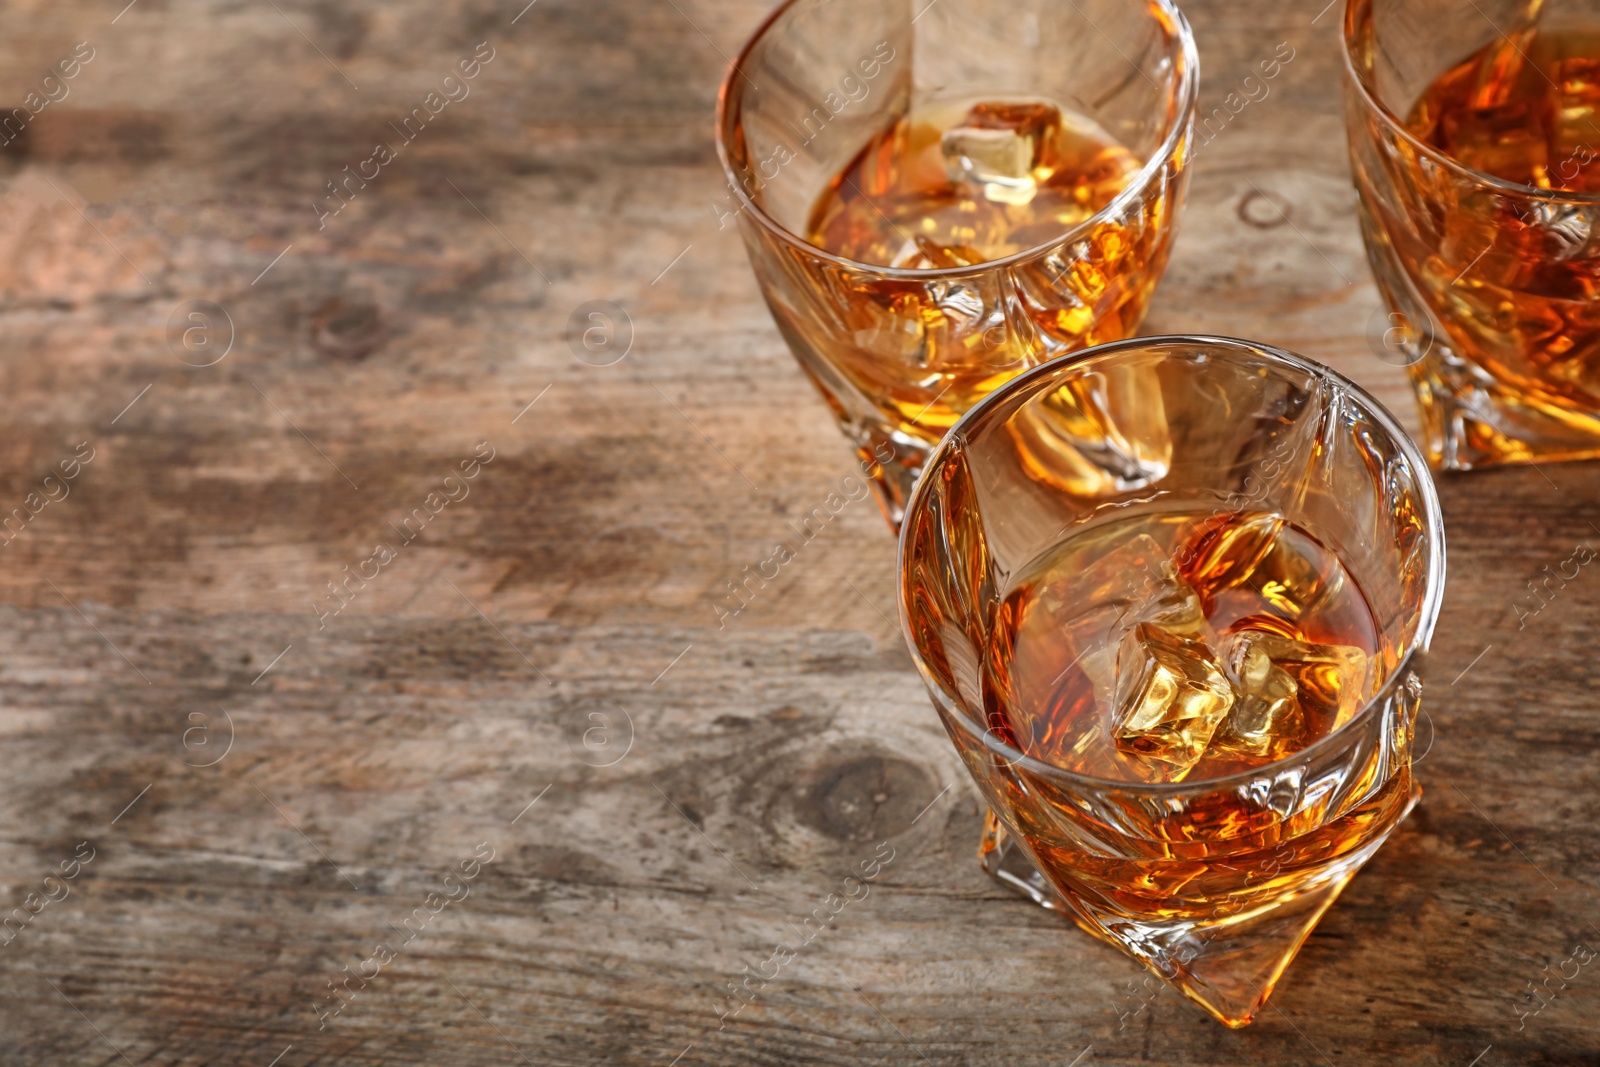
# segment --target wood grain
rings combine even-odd
[[[1135,966],[986,880],[973,861],[980,811],[890,623],[893,548],[871,503],[852,503],[725,629],[714,602],[851,471],[847,450],[774,331],[732,230],[717,230],[710,113],[723,62],[765,10],[745,0],[197,4],[14,3],[0,17],[0,102],[21,101],[45,68],[88,39],[97,56],[0,156],[0,514],[19,506],[81,441],[95,459],[5,547],[0,576],[0,906],[16,909],[86,841],[95,856],[0,952],[0,1064],[1132,1064],[1589,1064],[1600,1061],[1600,974],[1587,967],[1519,1030],[1520,991],[1600,933],[1595,646],[1600,577],[1586,571],[1520,631],[1511,604],[1530,580],[1600,532],[1600,468],[1586,463],[1446,479],[1452,577],[1431,663],[1423,803],[1323,921],[1256,1026],[1228,1033],[1169,992],[1134,1014]],[[1375,358],[1365,332],[1378,304],[1360,249],[1339,114],[1336,15],[1316,3],[1186,4],[1202,46],[1207,111],[1283,40],[1297,50],[1267,99],[1248,106],[1200,156],[1175,255],[1146,330],[1224,332],[1288,346],[1349,372],[1415,425],[1402,373]],[[321,230],[311,203],[482,40],[497,50],[472,85]],[[883,844],[895,858],[751,1003],[718,1030],[726,990]],[[214,301],[232,321],[232,350],[212,367],[187,366],[169,346],[169,319],[191,301]],[[621,304],[633,323],[627,358],[599,367],[574,357],[568,316],[596,299]],[[482,441],[495,457],[409,544],[393,532]],[[396,556],[334,616],[325,589],[383,542]],[[381,943],[393,954],[334,1017],[329,984],[362,971]],[[493,851],[460,900],[439,902],[482,842]]]

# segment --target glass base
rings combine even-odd
[[[1600,456],[1600,412],[1588,413],[1530,400],[1526,395],[1497,381],[1436,338],[1423,356],[1409,368],[1420,411],[1430,461],[1443,470],[1466,470],[1506,464],[1587,459]]]
[[[1020,895],[1050,910],[1070,916],[1071,910],[1062,897],[1037,869],[1032,860],[1009,834],[992,811],[986,811],[983,835],[978,852],[979,865],[988,874]]]
[[[1023,843],[1009,833],[992,811],[987,812],[978,857],[982,870],[1023,897],[1071,919],[1088,934],[1123,951],[1229,1028],[1240,1028],[1252,1022],[1316,924],[1350,880],[1409,813],[1421,795],[1420,787],[1414,786],[1409,802],[1390,827],[1356,852],[1329,866],[1316,881],[1295,894],[1247,912],[1207,921],[1143,922],[1099,908],[1086,898],[1064,896],[1041,873]]]
[[[866,433],[866,440],[861,440],[861,435],[851,433],[851,427],[844,425],[846,435],[857,441],[856,450],[862,470],[869,480],[881,509],[893,532],[898,534],[905,510],[905,506],[917,479],[931,452],[931,446],[902,434],[886,434],[880,431]]]
[[[1542,398],[1498,379],[1451,348],[1446,331],[1404,271],[1390,242],[1364,206],[1359,213],[1369,263],[1388,314],[1381,321],[1382,333],[1369,337],[1383,362],[1407,368],[1418,406],[1428,460],[1438,470],[1466,470],[1509,464],[1600,458],[1600,411],[1576,407],[1547,395]]]

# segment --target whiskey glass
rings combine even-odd
[[[1364,245],[1389,315],[1386,343],[1398,351],[1413,384],[1430,459],[1442,469],[1462,470],[1489,465],[1600,456],[1600,196],[1567,182],[1600,153],[1600,118],[1593,119],[1593,78],[1550,76],[1535,66],[1533,36],[1541,26],[1596,25],[1600,5],[1590,0],[1349,0],[1344,19],[1345,114]],[[1482,61],[1471,112],[1455,138],[1481,165],[1502,171],[1501,177],[1468,165],[1416,133],[1430,90],[1475,55]],[[1536,104],[1566,114],[1560,122],[1538,129],[1515,83],[1523,75],[1550,97]],[[1549,188],[1504,177],[1525,163]]]
[[[1188,24],[1170,0],[935,0],[788,0],[778,6],[733,62],[718,96],[717,143],[729,190],[713,208],[721,226],[738,225],[761,291],[784,338],[857,452],[892,526],[897,526],[912,482],[932,447],[965,410],[1011,377],[1059,355],[1134,334],[1167,261],[1188,172],[1185,168],[1198,88],[1198,58]],[[817,199],[874,137],[915,111],[971,101],[1049,100],[1091,123],[1126,149],[1138,166],[1112,200],[1074,225],[1035,227],[1011,254],[981,262],[907,268],[872,264],[826,251],[805,238]],[[861,195],[874,206],[879,191],[867,180]],[[902,233],[914,223],[884,219]]]
[[[1442,598],[1445,564],[1441,511],[1425,459],[1388,413],[1355,384],[1318,363],[1279,349],[1234,339],[1174,335],[1114,342],[1029,370],[973,406],[932,453],[910,497],[900,537],[898,600],[906,641],[939,715],[990,809],[979,864],[993,876],[1126,953],[1231,1028],[1249,1024],[1322,914],[1421,795],[1410,771],[1426,651]],[[1023,646],[1006,653],[1001,631],[1014,626],[1012,591],[1044,554],[1083,538],[1116,538],[1128,521],[1180,512],[1228,518],[1248,510],[1273,512],[1306,532],[1338,560],[1371,609],[1373,669],[1343,723],[1283,757],[1222,775],[1195,774],[1177,781],[1131,781],[1073,770],[1068,732],[1019,726],[1015,693],[1033,693],[1036,708],[1060,707],[1073,666],[1029,689],[1069,656],[1032,659],[1032,678],[1022,676]],[[1088,594],[1053,610],[1081,614],[1099,607]],[[1116,382],[1139,382],[1137,396],[1125,396]]]

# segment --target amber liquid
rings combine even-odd
[[[987,727],[1006,743],[1048,764],[1115,782],[1190,784],[1263,767],[1325,738],[1350,720],[1376,692],[1393,663],[1362,590],[1335,554],[1293,523],[1265,513],[1149,512],[1107,523],[1065,540],[1020,571],[1003,592],[982,669]],[[1283,819],[1247,788],[1206,791],[1167,810],[1155,804],[1126,803],[1114,823],[1058,800],[1045,779],[1011,774],[984,757],[969,761],[1005,792],[1021,790],[1010,809],[1042,870],[1077,905],[1145,921],[1224,922],[1304,890],[1378,840],[1414,800],[1409,767],[1386,768],[1368,752],[1336,776],[1361,802],[1341,805],[1326,788],[1322,799]],[[1183,767],[1151,756],[1151,750],[1118,735],[1130,703],[1127,628],[1141,614],[1192,630],[1241,707],[1253,684],[1226,649],[1263,636],[1297,685],[1289,693],[1294,713],[1240,724],[1225,715],[1202,742],[1203,755]],[[1084,841],[1098,838],[1115,846],[1084,848]]]
[[[1582,193],[1600,193],[1600,27],[1562,30],[1526,30],[1495,42],[1439,76],[1415,104],[1406,124],[1413,134],[1468,166],[1503,179],[1543,189]]]
[[[1262,766],[1307,746],[1347,722],[1382,680],[1378,631],[1364,596],[1337,557],[1299,527],[1269,513],[1146,513],[1102,525],[1060,543],[1021,571],[997,613],[990,660],[987,710],[994,728],[1030,757],[1094,777],[1141,782],[1212,778]],[[1125,720],[1140,694],[1124,677],[1145,659],[1138,639],[1124,643],[1141,620],[1154,624],[1144,644],[1167,650],[1195,684],[1190,702],[1211,712],[1186,719],[1181,692],[1170,710],[1168,730],[1130,731]],[[1258,644],[1288,664],[1289,682],[1261,668],[1257,686],[1281,709],[1275,718],[1250,698],[1249,663],[1241,662]],[[1175,760],[1162,746],[1179,741],[1193,748]]]
[[[1486,370],[1503,391],[1499,403],[1592,435],[1600,400],[1600,233],[1592,232],[1589,208],[1467,191],[1467,185],[1423,168],[1418,157],[1403,152],[1394,162],[1413,198],[1409,203],[1379,206],[1381,210],[1410,212],[1410,220],[1385,226],[1407,273],[1449,332],[1448,343],[1462,356]],[[1587,194],[1600,191],[1600,28],[1530,28],[1500,39],[1441,74],[1417,100],[1405,124],[1414,135],[1471,168],[1532,189]],[[1472,449],[1490,458],[1518,460],[1541,453],[1514,433],[1501,434],[1491,419],[1470,420],[1466,432]]]
[[[1004,257],[1050,241],[1092,217],[1116,196],[1140,167],[1140,161],[1097,126],[1047,103],[1011,104],[934,106],[901,118],[870,140],[821,193],[812,210],[807,239],[828,251],[868,264],[909,269],[967,266]],[[964,154],[959,131],[971,130],[976,159]]]
[[[861,263],[914,270],[976,266],[1048,243],[1091,219],[1126,187],[1143,162],[1092,122],[1049,103],[980,101],[931,105],[895,120],[872,137],[822,190],[812,208],[806,238],[821,248]],[[889,416],[897,429],[932,442],[978,400],[1026,368],[1059,353],[1132,335],[1147,305],[1166,246],[1159,226],[1129,227],[1112,218],[1096,225],[1069,254],[1019,269],[1015,278],[979,273],[947,281],[839,278],[851,287],[849,312],[808,339],[826,361]]]

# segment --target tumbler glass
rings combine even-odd
[[[1189,26],[1170,0],[935,0],[786,0],[758,30],[729,69],[719,97],[717,143],[730,191],[714,209],[722,226],[737,224],[764,297],[787,343],[858,451],[891,525],[897,525],[911,484],[934,443],[969,407],[1014,375],[1062,354],[1134,334],[1167,261],[1187,174],[1185,167],[1198,87],[1198,60]],[[1128,166],[1120,193],[1072,225],[1038,226],[1019,234],[1003,256],[970,263],[940,246],[910,267],[882,266],[835,254],[808,240],[815,207],[871,144],[896,152],[923,132],[884,134],[909,115],[956,114],[976,101],[993,113],[1024,114],[1041,101],[1104,135]],[[879,209],[885,165],[863,162],[845,191],[908,246],[925,238],[912,217]],[[969,148],[992,162],[1021,147],[1021,139],[978,129]]]
[[[1590,164],[1600,157],[1600,91],[1591,72],[1600,58],[1600,2],[1585,0],[1349,0],[1344,20],[1346,121],[1366,252],[1390,313],[1384,340],[1408,365],[1431,460],[1443,469],[1600,456],[1600,182]],[[1552,39],[1575,26],[1585,38]]]
[[[908,646],[940,717],[992,812],[979,859],[985,870],[1130,955],[1230,1027],[1249,1023],[1321,915],[1416,802],[1410,763],[1424,659],[1443,591],[1445,562],[1441,513],[1427,464],[1394,419],[1360,388],[1324,366],[1285,351],[1232,338],[1143,337],[1104,345],[1024,372],[973,407],[933,452],[909,499],[900,539],[899,605]],[[1053,641],[1055,619],[1084,618],[1153,572],[1130,528],[1158,528],[1175,514],[1226,523],[1245,514],[1271,514],[1332,556],[1369,609],[1371,660],[1339,723],[1281,758],[1266,758],[1228,773],[1139,781],[1083,771],[1070,716],[1060,711],[1100,650],[1062,648],[1054,661],[1040,652]],[[1052,552],[1099,539],[1098,577],[1051,605],[1051,630],[1027,630],[1018,620],[1014,591]],[[1282,600],[1285,587],[1263,581],[1265,553],[1234,578]],[[1092,703],[1086,731],[1106,729]],[[1116,382],[1140,383],[1130,400]]]

